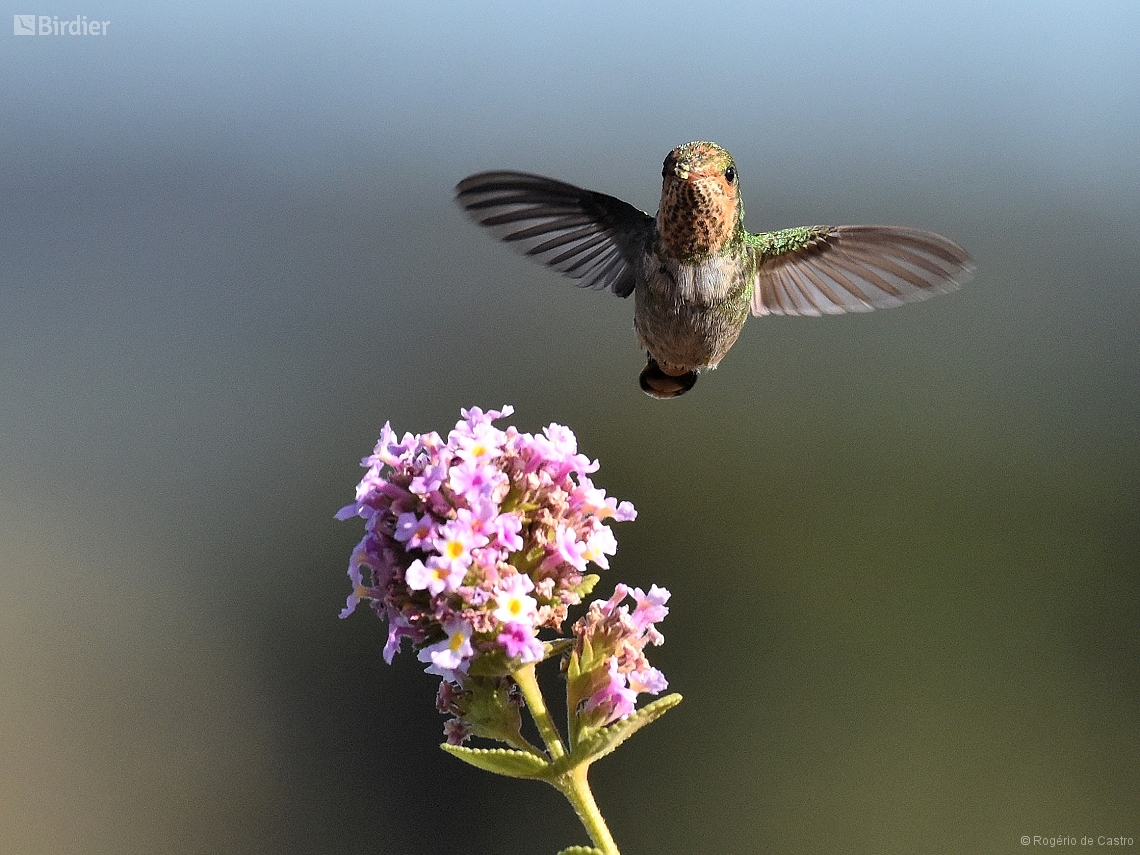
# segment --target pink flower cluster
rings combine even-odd
[[[386,423],[372,455],[362,462],[369,469],[357,488],[356,501],[339,511],[337,518],[363,517],[367,531],[353,553],[348,572],[354,586],[341,617],[349,615],[363,599],[390,625],[384,656],[390,663],[404,638],[410,638],[428,672],[461,683],[475,658],[493,653],[519,665],[542,660],[545,651],[537,633],[544,628],[559,630],[570,606],[577,605],[594,581],[586,576],[588,562],[605,569],[618,544],[603,520],[627,521],[637,516],[632,504],[607,497],[588,477],[599,465],[579,453],[572,430],[552,423],[539,436],[495,428],[493,422],[514,412],[508,405],[500,411],[466,410],[445,441],[436,433],[398,437]]]
[[[595,600],[590,604],[587,614],[574,624],[573,631],[576,641],[574,655],[583,666],[583,684],[572,691],[572,700],[582,697],[582,714],[588,717],[594,726],[603,726],[633,713],[637,695],[641,693],[658,694],[669,686],[662,672],[649,665],[643,651],[646,644],[661,645],[665,640],[654,624],[668,615],[667,603],[670,592],[654,584],[646,594],[639,588],[630,589],[620,582],[608,601]],[[629,596],[636,603],[632,612],[623,602]]]

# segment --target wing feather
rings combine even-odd
[[[748,236],[755,269],[752,314],[809,315],[834,314],[892,307],[954,290],[969,279],[974,269],[970,256],[955,243],[936,234],[904,227],[880,226],[816,226]]]
[[[610,290],[625,298],[633,291],[636,283],[634,271],[652,236],[654,221],[649,215],[616,198],[544,177],[520,172],[497,171],[481,173],[466,178],[457,185],[457,201],[472,218],[518,251],[578,281],[579,286]]]

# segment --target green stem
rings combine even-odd
[[[552,761],[558,761],[566,755],[566,749],[547,709],[537,682],[534,663],[525,666],[512,674],[522,693],[523,697],[540,733]]]
[[[567,797],[594,844],[605,855],[621,855],[595,801],[587,781],[587,764],[581,764],[573,768],[554,785]]]
[[[548,779],[570,802],[594,844],[605,855],[621,855],[595,801],[587,781],[588,763],[577,763],[553,779]],[[516,682],[546,745],[549,756],[554,763],[566,757],[566,748],[547,709],[537,681],[534,665],[530,664],[513,673]]]

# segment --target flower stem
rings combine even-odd
[[[587,781],[588,764],[581,764],[571,768],[567,774],[559,779],[555,785],[571,803],[594,844],[605,855],[621,855],[595,801]]]
[[[566,749],[547,709],[537,681],[534,663],[525,666],[512,674],[522,693],[523,697],[540,733],[552,761],[558,761],[566,755]]]
[[[565,772],[548,781],[560,791],[570,802],[594,844],[605,855],[621,855],[608,829],[589,787],[587,779],[588,763],[578,763],[567,768]],[[512,673],[548,750],[551,760],[556,762],[566,756],[566,748],[547,709],[538,684],[533,663]]]

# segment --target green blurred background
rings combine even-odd
[[[585,840],[569,807],[548,787],[481,774],[442,754],[433,680],[409,655],[383,665],[384,625],[365,612],[339,622],[359,522],[335,523],[380,428],[447,431],[465,406],[514,404],[520,429],[567,423],[602,466],[595,480],[641,513],[616,529],[621,550],[604,583],[663,584],[674,593],[656,661],[687,701],[593,770],[597,796],[624,853],[1018,853],[1021,835],[1140,836],[1140,288],[1140,8],[1134,3],[773,3],[701,4],[191,3],[159,5],[94,1],[62,8],[7,2],[8,11],[111,20],[106,37],[0,37],[0,852],[33,855],[191,853],[548,853]],[[810,223],[899,223],[946,233],[976,256],[978,277],[959,293],[895,311],[843,318],[753,320],[723,366],[678,402],[655,402],[636,389],[641,366],[628,302],[582,290],[513,254],[466,221],[450,198],[457,179],[484,168],[528,169],[599,189],[655,212],[663,155],[687,139],[714,139],[736,155],[752,231]]]

